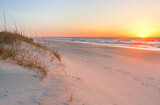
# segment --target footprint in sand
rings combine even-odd
[[[147,87],[148,87],[148,84],[142,82],[141,84]]]
[[[151,77],[147,79],[153,80],[155,79]]]
[[[8,96],[9,91],[8,90],[6,91],[1,91],[0,94],[0,98],[3,98]]]
[[[111,69],[113,68],[109,67],[104,66],[105,69],[109,71],[111,71]]]
[[[160,89],[158,89],[159,94],[160,93]]]

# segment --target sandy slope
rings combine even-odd
[[[48,51],[41,49],[38,48],[31,45],[30,44],[22,43],[21,46],[17,46],[18,50],[23,51],[20,49],[23,49],[24,53],[18,53],[17,57],[21,57],[20,56],[24,57],[29,61],[33,62],[34,61],[37,63],[43,63],[42,65],[43,67],[43,64],[48,67],[49,72],[48,73],[47,78],[39,79],[43,76],[39,73],[37,69],[28,68],[20,66],[14,61],[8,59],[6,60],[0,60],[0,105],[47,105],[62,104],[66,104],[70,103],[68,102],[70,94],[67,90],[68,86],[66,85],[64,86],[66,78],[65,80],[63,73],[59,70],[60,64],[59,60],[53,55]]]
[[[56,72],[54,68],[51,72],[50,70],[49,73],[48,77],[42,80],[39,80],[41,79],[35,77],[36,75],[37,74],[33,73],[31,69],[26,68],[16,65],[18,64],[3,62],[5,61],[0,61],[0,105],[66,105],[70,103],[68,100],[71,93],[68,92],[71,92],[66,89],[70,87],[65,83],[66,77],[60,73]]]
[[[75,43],[65,42],[51,41],[49,47],[57,49],[62,54],[63,58],[63,62],[65,65],[65,69],[67,73],[75,82],[75,83],[67,81],[72,86],[73,94],[72,104],[75,105],[89,104],[94,105],[92,104],[99,105],[160,105],[160,52],[132,49],[122,48],[118,48],[103,46],[92,45],[86,44],[79,44]],[[82,103],[78,103],[82,101]]]
[[[37,87],[39,82],[38,82],[39,80],[33,76],[34,74],[28,72],[28,70],[15,64],[7,63],[1,61],[0,64],[0,105],[15,105],[30,104],[34,104],[39,103],[33,98],[35,98],[34,93],[36,92],[35,89],[39,88]]]

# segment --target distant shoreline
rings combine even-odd
[[[136,49],[142,50],[153,51],[158,51],[159,53],[160,49],[156,49],[142,48],[136,47],[122,46],[117,46],[105,44],[96,43],[86,42],[74,41],[60,40],[46,39],[43,40],[52,41],[57,41],[64,42],[77,43],[84,44],[97,45],[110,47],[123,48]],[[35,39],[37,39],[36,37]]]
[[[124,48],[137,49],[143,50],[156,51],[160,51],[160,49],[156,50],[157,49],[152,49],[140,48],[136,47],[138,48],[134,47],[130,47],[124,46],[120,46],[108,45],[104,44],[92,43],[83,42],[69,41],[61,41],[64,42],[70,42],[77,43],[86,44],[97,45],[104,46],[113,47]],[[53,41],[57,41],[59,40],[55,40]]]

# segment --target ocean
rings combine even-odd
[[[155,37],[151,38],[151,37],[142,38],[138,37],[134,38],[120,37],[43,37],[42,39],[42,37],[39,39],[54,40],[59,41],[63,41],[79,43],[86,43],[90,44],[103,45],[117,47],[134,48],[138,49],[142,49],[153,50],[160,51],[160,37]]]

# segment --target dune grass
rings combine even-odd
[[[18,33],[6,32],[5,30],[4,32],[0,32],[0,59],[5,60],[11,60],[16,61],[17,64],[22,66],[30,68],[35,69],[36,73],[42,78],[46,77],[48,72],[48,68],[46,64],[41,60],[40,61],[40,57],[31,53],[30,49],[24,48],[23,49],[19,47],[23,44],[21,43],[26,43],[35,47],[36,48],[46,51],[50,51],[60,62],[61,58],[60,55],[55,51],[54,50],[50,50],[45,47],[40,45],[39,43],[35,43],[33,40]]]
[[[48,49],[47,47],[43,46],[38,43],[34,42],[34,40],[30,38],[26,37],[20,33],[22,33],[23,32],[18,32],[18,27],[15,21],[14,21],[11,16],[11,19],[14,25],[15,29],[16,30],[11,31],[8,30],[6,22],[7,22],[6,14],[4,10],[3,8],[3,18],[5,18],[1,21],[4,23],[3,26],[4,29],[0,29],[4,31],[0,31],[0,60],[12,61],[15,62],[20,65],[26,67],[34,69],[36,69],[37,74],[42,78],[46,77],[48,72],[48,67],[46,63],[42,60],[40,55],[38,55],[34,54],[38,52],[34,51],[29,51],[32,50],[37,50],[40,52],[46,51],[52,53],[50,54],[55,56],[54,57],[53,56],[50,58],[55,59],[53,58],[56,57],[61,63],[61,58],[60,54],[56,51],[52,49],[53,50]],[[30,47],[35,47],[31,49],[28,48],[25,48],[24,43]],[[52,59],[51,61],[53,61]]]
[[[5,32],[0,32],[0,43],[3,44],[13,44],[16,40],[23,41],[29,43],[33,43],[33,39],[28,38],[23,36],[23,35],[17,33],[7,32],[3,31]]]

